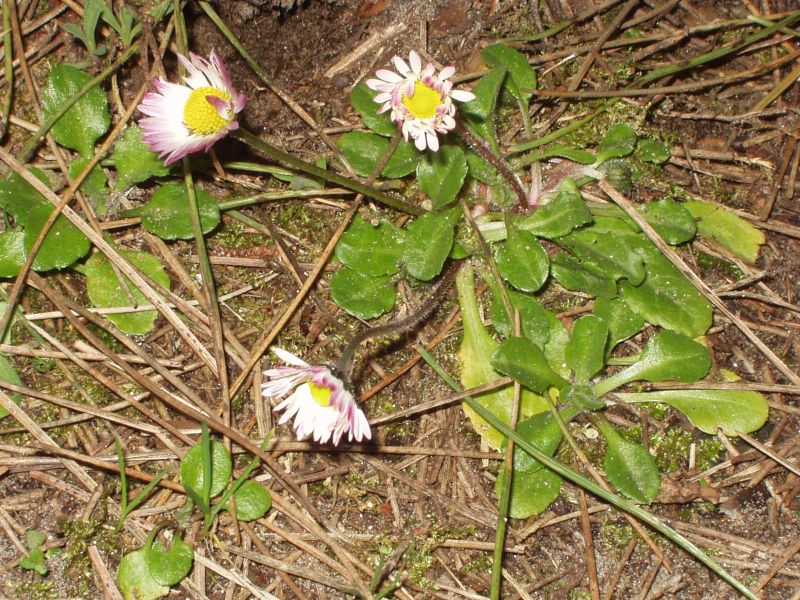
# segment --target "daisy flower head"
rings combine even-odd
[[[285,411],[279,421],[281,425],[294,417],[293,427],[299,441],[311,436],[317,442],[326,444],[330,438],[334,445],[338,445],[343,435],[347,433],[348,441],[371,439],[371,431],[365,415],[356,405],[354,397],[346,388],[342,380],[332,374],[331,370],[325,366],[309,365],[296,356],[279,348],[273,348],[273,352],[287,365],[266,370],[263,375],[271,379],[262,385],[262,395],[266,397],[286,398],[274,408],[275,412]]]
[[[448,80],[456,72],[453,66],[444,67],[437,75],[434,66],[429,63],[423,68],[420,56],[413,49],[409,54],[409,63],[396,55],[392,60],[397,72],[381,68],[376,73],[377,79],[370,79],[365,83],[370,89],[379,92],[373,100],[382,105],[378,113],[390,111],[390,119],[398,125],[406,141],[411,137],[420,151],[429,148],[434,152],[439,149],[438,133],[445,134],[455,128],[456,107],[453,101],[466,102],[473,100],[475,96],[471,92],[453,89],[453,82]]]
[[[162,158],[166,157],[164,165],[169,165],[190,153],[207,150],[218,140],[239,127],[235,117],[245,107],[246,97],[238,92],[233,86],[224,63],[216,52],[212,51],[208,60],[194,54],[188,59],[181,54],[177,55],[187,74],[183,78],[183,83],[172,83],[161,78],[152,81],[157,92],[146,93],[138,109],[147,116],[139,121],[145,143]]]

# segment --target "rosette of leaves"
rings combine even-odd
[[[510,334],[510,319],[497,317],[505,311],[495,297],[492,308],[493,324],[507,338],[498,343],[482,325],[469,275],[462,274],[458,281],[465,333],[460,354],[463,386],[471,387],[495,380],[502,374],[512,377],[523,386],[523,394],[548,395],[555,399],[564,422],[583,416],[595,424],[605,441],[604,469],[611,485],[621,494],[647,505],[657,497],[660,487],[660,474],[654,459],[641,444],[630,440],[612,427],[602,415],[610,400],[609,394],[627,383],[638,381],[691,383],[703,379],[710,369],[711,359],[707,349],[700,343],[681,333],[665,330],[648,339],[640,355],[632,359],[628,367],[608,376],[608,357],[619,342],[639,332],[644,322],[625,305],[622,298],[603,300],[594,314],[582,317],[574,323],[568,336],[553,315],[540,306],[532,295],[513,292],[509,299],[520,312],[522,336],[516,338]],[[664,402],[685,414],[692,424],[704,431],[715,432],[717,427],[729,434],[754,431],[763,425],[767,417],[767,402],[760,393],[723,390],[664,390],[655,392],[615,393],[630,402]],[[544,510],[558,497],[561,479],[516,447],[511,492],[510,515],[523,519]],[[516,430],[541,450],[552,455],[561,443],[563,432],[550,412],[528,415],[522,412]],[[496,416],[507,423],[511,399],[501,400],[510,388],[475,398]],[[464,409],[477,431],[491,447],[505,446],[504,437],[477,421],[471,411]]]

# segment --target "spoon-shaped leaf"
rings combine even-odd
[[[671,380],[689,383],[702,379],[709,371],[711,364],[711,358],[708,351],[703,345],[684,335],[670,331],[664,331],[649,339],[642,352],[639,360],[622,371],[597,384],[594,391],[598,397],[624,384],[634,380],[659,381]]]
[[[706,433],[715,435],[718,427],[727,435],[733,436],[741,432],[748,433],[759,429],[768,419],[768,404],[764,396],[758,392],[742,390],[720,390],[669,390],[650,392],[616,394],[619,398],[627,402],[663,402],[684,413],[694,426]]]
[[[604,458],[604,469],[609,480],[618,491],[638,502],[649,505],[657,496],[660,489],[660,474],[654,457],[647,452],[642,445],[625,439],[603,418],[597,418],[595,423],[607,441],[607,448]]]
[[[592,315],[587,315],[577,320],[574,324],[571,337],[566,349],[566,355],[567,363],[574,373],[575,381],[580,384],[586,383],[597,373],[602,369],[605,363],[605,351],[609,333],[609,329],[602,318]]]
[[[528,339],[520,337],[513,337],[502,342],[492,355],[491,363],[494,369],[519,381],[522,385],[535,392],[542,393],[552,386],[561,389],[569,383],[551,369],[541,349]]]

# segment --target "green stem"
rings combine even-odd
[[[571,469],[542,451],[519,435],[473,398],[469,397],[463,400],[490,425],[517,444],[520,448],[554,472],[636,518],[648,525],[697,559],[749,600],[759,600],[757,596],[725,570],[693,543],[646,510],[614,493],[604,489],[591,479]],[[417,349],[425,361],[438,373],[444,372],[440,365],[427,351],[418,347]],[[461,387],[448,375],[444,380],[454,391],[461,392]]]
[[[422,215],[425,211],[400,199],[386,194],[375,188],[318,167],[284,152],[242,129],[232,132],[231,136],[241,141],[267,156],[292,168],[303,172],[361,194],[389,207],[413,215]]]

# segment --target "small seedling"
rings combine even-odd
[[[19,566],[23,569],[36,571],[39,575],[43,576],[47,574],[48,570],[45,564],[46,553],[41,548],[45,541],[45,536],[41,533],[34,530],[26,531],[26,542],[29,550],[28,554],[20,559]]]

